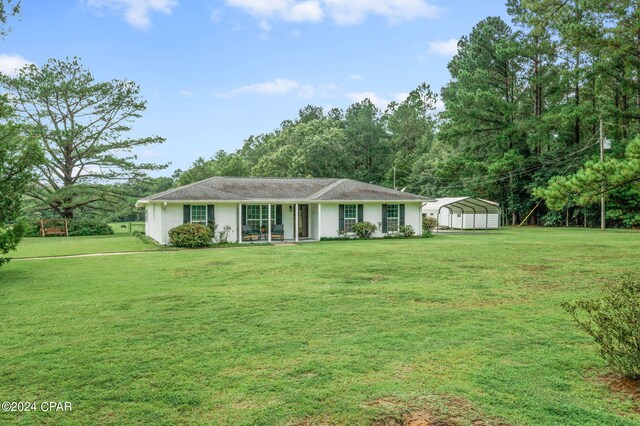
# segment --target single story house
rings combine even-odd
[[[146,235],[164,245],[169,243],[168,230],[184,223],[194,223],[207,224],[215,221],[219,230],[226,226],[231,228],[229,241],[320,240],[324,237],[337,237],[342,234],[349,234],[355,223],[367,221],[379,226],[374,238],[397,232],[401,225],[411,225],[417,234],[421,232],[422,204],[429,199],[421,196],[349,179],[325,178],[293,178],[213,177],[208,179],[145,197],[137,201],[136,206],[145,208]]]
[[[438,222],[438,227],[442,228],[472,230],[478,230],[499,229],[501,209],[499,204],[495,202],[473,197],[446,197],[429,201],[425,203],[422,209],[423,215],[437,218]]]

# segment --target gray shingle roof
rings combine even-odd
[[[323,178],[266,178],[244,177],[214,177],[205,180],[169,190],[140,199],[140,203],[152,201],[249,201],[274,200],[341,201],[427,201],[428,198],[413,194],[349,179]]]

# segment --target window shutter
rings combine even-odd
[[[242,205],[241,220],[241,225],[245,225],[247,224],[246,215],[247,215],[246,208],[247,207],[246,205]]]
[[[212,226],[215,222],[214,205],[207,205],[207,219],[209,226]]]
[[[363,204],[359,204],[358,206],[357,204],[357,222],[363,222],[363,214],[364,206]]]
[[[283,206],[281,205],[276,205],[276,222],[274,222],[278,225],[282,225],[282,211]]]
[[[190,205],[184,205],[183,208],[183,223],[190,223],[191,219],[190,216],[191,210]]]
[[[400,204],[399,207],[399,225],[401,226],[405,225],[405,204]]]
[[[339,207],[339,231],[340,233],[344,232],[344,204],[340,204]]]
[[[387,233],[387,204],[382,204],[382,228],[381,232],[383,233]]]

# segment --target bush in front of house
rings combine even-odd
[[[415,232],[414,228],[410,225],[403,225],[399,227],[399,233],[402,237],[409,238],[415,236]]]
[[[169,230],[169,244],[177,247],[192,248],[201,248],[211,246],[213,235],[210,227],[199,224],[185,223]]]
[[[364,221],[353,224],[351,230],[360,238],[367,239],[371,237],[373,233],[377,230],[377,226],[370,222]]]
[[[631,379],[640,379],[640,275],[627,274],[618,282],[607,287],[602,298],[562,303],[563,307],[576,321],[581,329],[593,337],[600,347],[600,354],[615,371]]]
[[[423,216],[422,221],[422,237],[427,238],[431,237],[432,235],[433,230],[438,226],[438,220],[434,217],[427,216]]]

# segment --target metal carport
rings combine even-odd
[[[489,227],[489,214],[497,214],[497,229],[500,230],[500,220],[501,210],[499,204],[491,201],[473,197],[447,197],[438,199],[433,202],[426,202],[423,208],[423,213],[430,211],[437,211],[437,216],[438,226],[436,230],[437,233],[440,226],[440,214],[443,209],[449,210],[449,229],[453,228],[452,223],[454,213],[461,215],[461,224],[460,229],[465,231],[465,214],[473,214],[471,230],[476,231],[476,218],[478,214],[485,214],[484,226],[483,230],[488,231]]]

